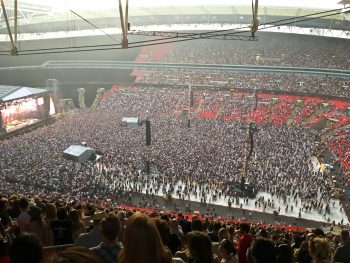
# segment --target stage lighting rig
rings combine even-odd
[[[217,33],[207,32],[199,33],[177,32],[155,31],[142,31],[138,30],[138,31],[133,30],[128,33],[131,35],[141,35],[158,37],[179,38],[200,39],[209,39],[230,40],[251,41],[258,41],[258,37],[249,35],[242,35],[244,34],[238,31],[226,33]]]
[[[129,30],[130,32],[130,24],[128,21],[128,0],[126,0],[125,5],[125,12],[123,12],[122,1],[123,0],[119,0],[119,12],[120,20],[122,31],[122,48],[124,49],[128,48],[128,40],[127,35]]]
[[[257,16],[258,14],[258,0],[255,0],[255,4],[254,5],[254,0],[252,0],[252,12],[253,18],[251,28],[251,32],[253,37],[254,37],[256,32],[257,32],[259,25],[259,21]]]

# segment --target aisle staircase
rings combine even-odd
[[[296,115],[297,117],[300,113],[301,106],[303,103],[303,101],[296,101],[294,105],[294,108],[292,112],[289,116],[286,122],[286,125],[290,126],[291,125],[295,125],[295,121]]]
[[[280,102],[281,101],[272,101],[271,105],[270,103],[270,108],[268,109],[267,114],[265,120],[266,118],[266,122],[264,123],[272,124],[273,119],[277,116],[273,113],[275,112],[277,107]]]
[[[308,126],[308,123],[312,122],[317,116],[322,114],[324,110],[323,108],[319,108],[310,115],[300,123],[300,127],[301,126],[305,127]]]
[[[321,135],[321,140],[325,140],[329,139],[334,136],[337,132],[345,129],[350,128],[350,124],[346,124],[348,125],[341,126],[328,132]]]
[[[177,102],[175,106],[175,109],[173,114],[177,117],[179,113],[179,108],[181,104],[181,102],[184,96],[182,97],[183,96],[179,96]]]
[[[224,98],[221,99],[220,107],[216,115],[215,119],[220,119],[224,108]]]
[[[194,116],[195,116],[201,111],[205,98],[202,97],[199,102],[198,105],[194,110]]]

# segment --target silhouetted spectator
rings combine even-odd
[[[350,263],[350,241],[349,230],[343,229],[341,232],[341,239],[342,245],[337,248],[334,255],[333,260],[336,262]]]
[[[276,261],[276,254],[274,245],[272,241],[267,239],[259,238],[252,243],[252,247],[251,251],[254,262],[255,263],[275,263]]]
[[[10,262],[13,263],[38,263],[42,260],[43,254],[43,249],[41,243],[39,239],[35,234],[27,233],[23,233],[14,239],[10,252]]]
[[[52,232],[54,245],[58,245],[71,244],[73,243],[72,232],[72,223],[68,218],[67,211],[65,207],[60,207],[57,211],[57,220],[52,220],[51,223],[50,227]]]

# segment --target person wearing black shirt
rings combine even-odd
[[[349,231],[344,229],[341,232],[342,245],[337,248],[336,250],[333,258],[334,262],[350,263],[350,238]]]
[[[68,218],[66,208],[62,207],[58,209],[57,214],[57,218],[59,219],[51,221],[50,227],[52,231],[53,237],[53,241],[54,245],[56,245],[73,244],[72,231],[72,223]]]

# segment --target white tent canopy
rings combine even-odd
[[[34,88],[28,87],[14,86],[10,86],[0,85],[0,98],[3,102],[10,101],[26,97],[47,93],[47,89]]]

